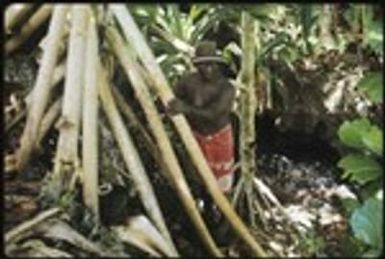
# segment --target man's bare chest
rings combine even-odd
[[[188,102],[192,105],[196,106],[197,107],[202,107],[214,101],[220,94],[220,88],[221,88],[219,83],[211,83],[211,84],[204,82],[191,82],[188,87],[187,92]]]

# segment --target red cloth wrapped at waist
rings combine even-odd
[[[203,135],[200,133],[195,131],[193,132],[198,143],[199,144],[204,155],[217,180],[223,176],[233,173],[234,157],[234,147],[233,134],[231,124],[226,125],[226,126],[215,133],[208,135]]]

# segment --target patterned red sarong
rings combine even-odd
[[[226,192],[230,190],[232,186],[234,167],[234,147],[233,134],[231,124],[229,124],[217,132],[209,135],[203,135],[200,133],[195,131],[193,132],[198,143],[202,151],[206,158],[208,163],[214,174],[222,191]]]

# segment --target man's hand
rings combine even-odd
[[[184,103],[180,100],[176,98],[175,98],[168,102],[166,109],[166,113],[171,116],[184,112]]]

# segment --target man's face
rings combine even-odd
[[[202,64],[197,64],[197,68],[200,74],[206,79],[211,80],[209,79],[214,79],[216,75],[217,71],[218,68],[216,63],[200,63]]]

